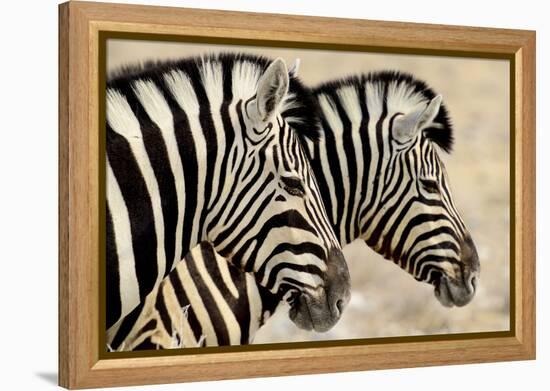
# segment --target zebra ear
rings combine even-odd
[[[438,95],[429,102],[427,106],[416,109],[411,112],[396,118],[393,125],[393,134],[396,139],[401,142],[405,142],[413,138],[418,133],[432,124],[440,109],[442,101],[442,95]]]
[[[257,111],[259,115],[259,119],[264,122],[268,120],[276,111],[286,95],[288,91],[289,83],[289,77],[287,68],[285,62],[280,58],[278,58],[272,62],[261,77],[258,83],[257,96]]]
[[[301,62],[300,58],[296,58],[296,59],[293,64],[289,69],[289,75],[292,77],[297,77],[298,75],[298,73]]]

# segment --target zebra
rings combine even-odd
[[[151,293],[124,319],[117,333],[109,342],[109,350],[116,351],[149,350],[250,344],[258,330],[275,311],[284,298],[279,295],[274,294],[257,282],[252,273],[243,273],[240,269],[216,252],[211,243],[201,242],[188,253]],[[289,294],[286,300],[293,301],[295,295]]]
[[[410,75],[396,72],[379,72],[326,83],[312,90],[320,106],[323,133],[320,138],[305,143],[319,184],[335,231],[343,246],[358,238],[365,240],[368,245],[397,263],[419,280],[428,281],[435,285],[435,295],[444,306],[465,305],[473,297],[479,272],[479,262],[475,247],[453,203],[446,173],[434,145],[450,153],[452,145],[452,129],[447,112],[440,95],[436,95],[426,84]],[[245,337],[239,343],[250,343],[257,328],[249,325],[249,319],[262,319],[254,325],[262,325],[284,298],[273,296],[261,286],[252,287],[253,279],[249,276],[232,279],[231,289],[226,287],[227,281],[215,276],[202,276],[211,283],[208,289],[222,293],[226,301],[235,296],[251,298],[250,291],[256,292],[257,307],[227,305],[232,311],[224,317],[213,316],[216,322],[222,322],[225,317],[246,321],[226,326],[227,330],[242,330]],[[181,307],[177,305],[170,310],[164,310],[165,321],[156,323],[156,329],[150,327],[145,334],[140,332],[144,324],[151,320],[151,311],[141,315],[141,323],[135,323],[136,317],[128,320],[128,327],[135,326],[127,341],[127,348],[131,349],[137,345],[131,341],[149,341],[139,348],[154,346],[164,348],[182,347],[174,342],[174,327],[179,321],[167,321],[181,315]],[[194,259],[205,258],[201,262],[214,265],[213,259],[219,255],[203,249],[202,253],[194,253]],[[155,344],[150,343],[153,335],[157,335]],[[203,311],[202,316],[208,321],[208,314]],[[287,301],[292,303],[293,297],[286,297]],[[117,347],[124,340],[119,338]],[[175,288],[166,288],[171,293]]]
[[[433,285],[436,297],[443,306],[465,306],[474,297],[479,276],[480,265],[475,245],[453,201],[448,177],[438,151],[451,153],[453,141],[452,125],[441,95],[437,95],[426,83],[409,74],[396,71],[379,71],[326,82],[313,88],[312,92],[318,105],[321,124],[321,138],[314,140],[306,140],[304,145],[318,183],[330,221],[342,247],[356,239],[364,240],[367,245],[386,258],[392,260],[416,279]]]
[[[318,137],[318,127],[312,97],[296,77],[290,76],[283,60],[242,54],[218,54],[125,68],[112,76],[106,85],[106,187],[107,191],[106,230],[106,326],[108,337],[116,334],[122,320],[147,296],[190,250],[202,241],[209,241],[218,253],[243,271],[254,273],[259,285],[278,295],[292,294],[294,298],[291,319],[301,328],[327,331],[337,322],[350,296],[350,278],[340,246],[332,230],[302,145],[303,140]]]

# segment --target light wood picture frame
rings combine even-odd
[[[69,389],[255,377],[321,373],[530,359],[535,357],[535,32],[531,31],[282,15],[70,1],[59,6],[59,384]],[[100,80],[104,80],[105,42],[107,38],[129,36],[168,41],[256,44],[278,47],[306,47],[373,52],[504,59],[510,62],[511,204],[510,331],[411,337],[389,337],[351,342],[325,343],[300,343],[267,347],[261,345],[184,354],[119,355],[108,359],[99,348],[103,342],[101,297],[103,289],[101,255],[104,245],[101,194],[105,192],[101,163],[105,149],[100,130],[105,121]]]

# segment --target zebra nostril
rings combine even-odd
[[[476,290],[478,281],[477,280],[477,276],[472,276],[470,280],[470,285],[472,289],[473,292],[477,291]]]
[[[344,301],[341,299],[340,299],[336,301],[336,304],[335,304],[338,311],[338,315],[341,315],[343,313],[344,307]]]

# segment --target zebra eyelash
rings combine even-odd
[[[434,180],[428,179],[420,179],[420,182],[424,189],[429,193],[436,194],[440,192],[438,183]]]
[[[291,177],[281,177],[281,181],[283,182],[285,190],[292,195],[299,196],[301,197],[305,195],[305,190],[303,186],[302,182],[299,178]]]

